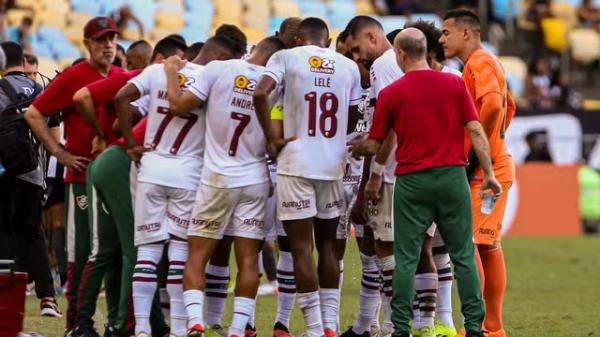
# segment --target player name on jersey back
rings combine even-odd
[[[233,188],[264,183],[268,181],[265,155],[266,141],[254,108],[252,97],[257,81],[264,71],[264,67],[251,64],[243,60],[213,61],[206,66],[199,80],[190,86],[189,91],[207,103],[206,108],[206,149],[201,181],[205,184],[220,188]]]
[[[153,149],[142,156],[138,179],[140,181],[166,186],[191,190],[195,190],[199,184],[204,150],[205,122],[204,110],[197,108],[182,116],[175,116],[170,113],[167,92],[166,76],[163,64],[156,64],[148,67],[139,75],[129,81],[136,86],[142,95],[149,95],[148,122],[144,140],[144,145]],[[178,74],[179,85],[185,90],[198,79],[203,67],[189,62]]]
[[[285,145],[278,158],[278,174],[322,180],[337,180],[343,178],[346,147],[346,134],[348,122],[348,106],[359,104],[361,97],[360,76],[357,65],[342,55],[331,50],[314,46],[305,46],[277,52],[272,56],[267,65],[265,75],[272,77],[276,82],[284,87],[283,100],[284,138],[294,137],[297,139]]]

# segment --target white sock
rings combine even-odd
[[[368,256],[360,252],[360,256],[362,265],[362,277],[360,290],[359,313],[357,318],[352,328],[355,333],[362,334],[366,331],[369,331],[373,321],[377,319],[376,314],[381,301],[380,294],[380,274],[374,256]]]
[[[170,317],[170,301],[168,293],[166,288],[160,288],[159,291],[159,300],[161,308],[161,311],[164,317]]]
[[[244,297],[235,297],[234,299],[233,316],[231,325],[228,332],[229,336],[234,336],[243,337],[245,332],[246,324],[248,324],[250,317],[254,311],[255,305],[255,299],[248,298]]]
[[[291,252],[284,251],[280,251],[279,255],[279,259],[277,267],[277,278],[279,291],[278,294],[278,299],[277,314],[275,322],[278,322],[282,324],[287,328],[289,328],[290,318],[294,305],[296,294],[296,286],[293,268],[293,260]]]
[[[339,283],[339,287],[338,285],[339,292],[337,302],[337,306],[339,309],[340,302],[340,298],[342,291],[343,287],[344,273],[344,260],[342,259],[340,260],[339,261],[340,274]],[[336,332],[339,331],[340,327],[341,327],[340,320],[339,310],[338,308],[337,320],[336,325],[338,330],[332,330]]]
[[[321,288],[319,291],[319,295],[321,307],[322,319],[324,329],[328,328],[337,333],[338,329],[339,308],[340,302],[340,290],[336,288],[337,289],[331,289]]]
[[[133,276],[132,293],[134,309],[135,323],[135,334],[143,332],[151,334],[150,315],[153,299],[157,288],[157,276],[156,272],[157,266],[161,259],[163,248],[163,244],[147,244],[138,247],[137,260]]]
[[[173,335],[182,337],[186,335],[187,326],[186,325],[187,317],[183,300],[183,289],[182,285],[183,273],[188,253],[188,244],[186,241],[174,240],[170,240],[168,251],[169,267],[167,281],[167,290],[170,300],[170,320],[171,318],[170,330]]]
[[[437,305],[436,310],[438,317],[444,324],[450,327],[454,327],[452,311],[452,289],[453,275],[449,255],[447,254],[434,255],[434,259],[438,273]]]
[[[340,290],[341,291],[343,287],[344,269],[344,260],[342,259],[343,260],[339,260],[339,266],[340,272],[339,285],[338,287]]]
[[[383,328],[387,332],[393,331],[393,324],[391,318],[391,301],[393,292],[392,287],[392,279],[394,271],[395,265],[395,261],[393,255],[380,259],[381,271],[382,277],[384,298],[383,299],[383,309],[384,313],[382,330]]]
[[[321,314],[320,300],[318,291],[308,293],[298,293],[298,303],[304,317],[308,337],[322,337],[324,332]]]
[[[420,329],[426,326],[434,327],[435,310],[437,293],[438,283],[438,277],[437,273],[422,273],[415,276],[415,288],[419,304],[420,317],[416,328]]]
[[[420,307],[418,298],[416,294],[415,295],[413,301],[413,307],[412,305],[413,315],[413,324],[415,328],[419,327],[421,326],[420,319]]]
[[[224,314],[227,297],[227,289],[230,277],[230,270],[228,266],[216,266],[209,263],[206,270],[206,321],[209,327],[217,324],[221,325],[222,316]]]
[[[188,329],[193,327],[195,325],[200,325],[204,328],[203,312],[204,300],[205,295],[203,291],[199,290],[187,290],[183,292],[183,299],[187,315],[188,323],[187,325]]]
[[[258,264],[259,282],[260,282],[264,273],[265,273],[263,261],[263,253],[262,249],[259,253],[258,258]]]
[[[255,304],[254,304],[253,309],[250,313],[248,319],[248,325],[253,328],[256,328],[255,317]],[[256,303],[256,297],[253,302]]]

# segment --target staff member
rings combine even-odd
[[[468,337],[482,336],[481,325],[484,318],[484,311],[472,239],[472,220],[470,192],[465,171],[466,157],[464,151],[464,126],[468,130],[484,173],[481,191],[489,191],[498,197],[503,190],[493,174],[488,142],[471,99],[463,81],[457,76],[431,70],[426,59],[427,44],[424,34],[416,28],[407,28],[397,35],[394,44],[398,65],[407,74],[382,90],[378,99],[372,128],[368,138],[353,144],[353,155],[375,154],[392,128],[397,136],[396,158],[398,163],[393,197],[394,251],[396,263],[393,281],[392,317],[395,337],[409,337],[412,302],[414,298],[414,279],[425,232],[432,222],[436,222],[449,251],[455,269],[465,323]]]
[[[88,256],[95,245],[91,239],[88,217],[88,206],[86,190],[86,168],[92,157],[92,142],[94,135],[92,128],[87,124],[74,105],[72,98],[75,92],[86,85],[124,70],[112,65],[116,52],[117,27],[112,19],[105,17],[94,17],[84,26],[84,43],[90,56],[88,60],[77,64],[62,72],[33,103],[25,114],[25,118],[36,137],[46,148],[67,170],[65,178],[65,196],[68,263],[69,267],[66,295],[68,300],[67,317],[67,329],[71,330],[76,323],[78,291]],[[66,141],[64,150],[51,135],[44,119],[62,112]],[[111,130],[112,122],[108,119],[103,127],[108,138],[108,143],[117,139]],[[104,114],[103,108],[99,113]]]

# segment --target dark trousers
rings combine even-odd
[[[6,259],[15,260],[16,271],[28,272],[30,279],[35,282],[35,288],[38,298],[51,297],[55,295],[54,287],[49,265],[47,245],[41,230],[41,220],[43,191],[41,187],[13,177],[2,177],[0,181],[0,259]]]

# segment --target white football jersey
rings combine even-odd
[[[370,77],[371,89],[370,93],[371,97],[371,105],[374,109],[376,103],[376,99],[383,88],[397,80],[404,74],[397,63],[396,55],[393,49],[389,49],[373,62],[370,71]],[[397,145],[395,144],[387,161],[384,172],[384,182],[389,183],[395,183],[395,171],[397,164],[395,156]]]
[[[140,181],[166,186],[191,190],[196,190],[200,180],[204,148],[205,122],[204,110],[198,108],[183,116],[177,117],[170,114],[167,93],[166,75],[162,64],[156,64],[148,67],[138,76],[129,81],[138,88],[142,96],[149,95],[148,122],[144,140],[144,145],[153,149],[142,156],[138,179]],[[185,89],[197,80],[204,66],[188,63],[178,74],[180,85]]]
[[[329,49],[315,46],[303,46],[277,52],[272,56],[267,65],[265,75],[272,77],[277,83],[284,86],[283,101],[283,121],[285,138],[296,137],[296,139],[285,146],[278,157],[278,174],[321,180],[338,180],[343,178],[346,153],[346,136],[348,121],[348,107],[359,103],[361,98],[360,73],[356,64],[344,56]]]
[[[233,188],[265,183],[268,179],[266,163],[266,139],[255,112],[252,95],[257,81],[264,71],[264,67],[251,64],[243,60],[237,59],[225,61],[213,61],[206,66],[199,80],[190,86],[189,91],[202,100],[206,102],[206,147],[201,182],[205,184],[219,188]]]
[[[453,74],[457,76],[462,77],[462,72],[454,68],[447,66],[444,65],[442,69],[441,70],[442,72],[447,73]]]

